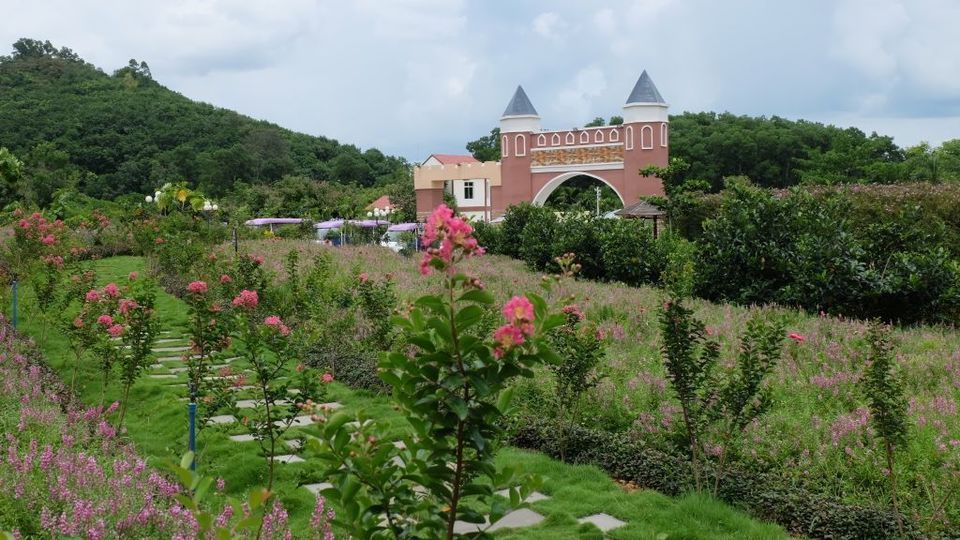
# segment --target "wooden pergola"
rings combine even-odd
[[[650,219],[653,223],[653,234],[655,239],[658,235],[658,223],[660,219],[665,217],[667,213],[663,210],[649,202],[645,201],[641,201],[614,212],[616,215],[625,219]]]

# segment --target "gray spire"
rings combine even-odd
[[[644,70],[637,81],[632,91],[627,99],[626,104],[637,103],[657,103],[664,104],[666,103],[660,94],[646,70]]]
[[[538,114],[522,87],[519,84],[512,98],[504,111],[502,117],[531,115],[538,116]]]

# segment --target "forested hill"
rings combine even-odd
[[[11,56],[0,56],[0,147],[5,147],[36,168],[57,168],[61,174],[37,175],[36,202],[42,204],[58,189],[70,187],[97,198],[110,198],[129,193],[151,193],[164,182],[186,180],[213,196],[228,194],[238,180],[254,184],[270,183],[288,175],[366,186],[392,183],[406,175],[405,159],[382,155],[376,148],[363,151],[332,139],[301,134],[221,108],[188,99],[153,80],[147,63],[134,61],[110,75],[86,62],[68,48],[56,49],[50,42],[22,39],[15,43]]]

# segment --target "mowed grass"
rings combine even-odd
[[[541,491],[552,498],[530,505],[547,518],[535,527],[500,530],[494,535],[500,538],[560,539],[567,538],[602,538],[598,528],[577,524],[577,518],[603,511],[629,523],[608,533],[609,538],[787,538],[785,531],[775,525],[758,522],[739,511],[706,496],[672,498],[644,490],[627,493],[596,467],[566,465],[536,453],[507,448],[498,453],[498,463],[541,476],[545,480]],[[187,450],[187,408],[184,387],[172,385],[173,380],[157,380],[143,376],[132,389],[129,412],[125,421],[126,434],[155,467],[176,460]],[[266,463],[256,443],[237,443],[228,439],[229,434],[245,432],[241,426],[205,427],[198,442],[198,470],[202,475],[226,480],[227,493],[239,497],[252,488],[266,485]],[[309,519],[315,497],[300,485],[324,481],[321,467],[306,454],[306,463],[278,465],[274,490],[289,512],[291,523],[298,536],[307,537]],[[398,438],[405,430],[405,420],[393,409],[390,398],[352,390],[335,383],[331,386],[328,398],[342,403],[348,411],[363,411],[385,425]],[[42,346],[49,362],[69,382],[75,363],[66,338],[54,328],[49,328]],[[96,262],[99,284],[124,281],[132,270],[145,275],[144,259],[133,257],[115,257]],[[95,362],[88,358],[79,368],[76,392],[87,405],[97,405],[101,399],[101,372]],[[185,326],[187,314],[184,302],[160,290],[156,303],[164,329],[178,331]],[[38,318],[30,313],[31,291],[22,291],[21,329],[34,336],[41,334]],[[120,398],[120,386],[115,379],[106,390],[106,403]],[[315,430],[309,426],[299,431],[308,435]]]

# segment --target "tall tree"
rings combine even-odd
[[[489,135],[481,137],[477,140],[471,141],[466,144],[466,149],[472,153],[473,157],[481,161],[495,161],[499,160],[501,155],[500,128],[498,127],[492,129]]]

